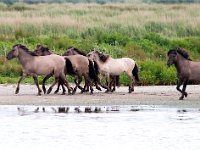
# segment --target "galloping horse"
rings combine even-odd
[[[84,93],[86,87],[82,88],[80,85],[81,81],[82,81],[82,77],[84,77],[85,81],[90,88],[91,94],[93,93],[93,89],[91,84],[91,80],[97,81],[97,76],[95,73],[94,67],[92,61],[87,58],[86,56],[78,55],[73,55],[71,56],[62,56],[65,58],[66,62],[66,67],[65,74],[67,74],[72,75],[76,77],[75,82],[76,85],[74,89],[72,94],[73,94],[77,91],[76,90],[78,86]],[[46,48],[40,45],[41,46],[37,46],[38,49],[34,50],[36,51],[34,52],[42,55],[47,54],[49,53],[46,51],[49,51],[48,48]],[[58,87],[56,91],[54,92],[58,92],[60,84],[61,85],[62,85],[62,81],[60,81],[58,85]],[[77,80],[79,81],[76,81]]]
[[[125,58],[115,59],[108,55],[103,54],[96,50],[93,51],[87,54],[88,57],[96,62],[98,66],[99,70],[100,73],[107,76],[109,85],[108,87],[108,91],[112,90],[109,88],[111,87],[110,76],[118,76],[125,71],[131,80],[130,84],[129,85],[129,93],[133,92],[134,90],[134,80],[139,81],[138,72],[138,68],[134,60],[133,60],[129,58]]]
[[[69,87],[67,80],[66,81],[64,72],[65,66],[65,59],[61,56],[53,54],[53,55],[42,56],[38,56],[34,53],[28,50],[28,48],[23,45],[20,44],[14,45],[12,49],[7,55],[7,59],[9,60],[14,58],[17,57],[22,65],[22,74],[18,82],[17,87],[15,93],[18,94],[20,87],[20,82],[24,79],[29,75],[32,76],[38,89],[38,95],[41,95],[42,90],[40,88],[38,82],[37,76],[40,75],[54,75],[55,79],[54,83],[51,85],[48,91],[50,91],[58,81],[60,77],[64,82],[68,89],[69,94],[71,90],[71,87]]]
[[[174,64],[176,68],[177,72],[178,82],[177,80],[177,85],[176,89],[183,94],[181,96],[179,99],[181,100],[188,95],[186,91],[186,88],[188,81],[192,80],[193,81],[200,81],[200,62],[191,61],[190,57],[189,59],[189,54],[184,50],[180,48],[176,48],[168,51],[167,56],[168,54],[168,58],[167,65],[170,66]],[[181,91],[180,87],[183,83],[183,87]]]

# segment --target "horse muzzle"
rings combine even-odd
[[[6,57],[8,61],[9,60],[10,60],[14,58],[12,54],[8,53]]]

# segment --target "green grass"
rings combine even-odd
[[[21,66],[17,60],[6,61],[5,57],[8,51],[10,51],[13,45],[19,43],[26,45],[29,49],[34,50],[37,44],[43,44],[49,47],[54,53],[63,54],[67,47],[72,46],[79,48],[86,52],[90,51],[94,48],[111,55],[115,58],[125,57],[129,57],[133,59],[138,63],[140,70],[141,85],[167,85],[176,83],[176,72],[174,68],[167,68],[166,64],[167,58],[166,54],[169,49],[176,47],[181,47],[187,49],[192,59],[197,61],[200,57],[200,13],[199,15],[200,4],[192,4],[188,5],[184,4],[165,5],[161,4],[142,4],[144,3],[128,4],[107,4],[103,5],[93,4],[42,4],[34,5],[20,4],[10,5],[0,4],[0,83],[16,83],[21,71]],[[122,75],[121,82],[126,85],[129,81],[126,75]],[[33,83],[30,77],[26,82]]]

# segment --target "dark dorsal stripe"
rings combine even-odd
[[[19,44],[14,45],[13,47],[17,46],[23,50],[27,53],[31,55],[32,56],[39,56],[37,55],[33,52],[29,51],[29,50],[26,46]]]

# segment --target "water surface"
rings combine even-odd
[[[111,106],[107,112],[106,108],[102,107],[102,113],[75,113],[73,105],[70,109],[69,113],[56,113],[52,111],[51,106],[45,107],[47,112],[42,112],[41,107],[38,113],[34,113],[36,106],[0,106],[0,125],[1,129],[0,134],[0,145],[2,150],[12,149],[18,149],[23,150],[34,149],[53,150],[57,149],[82,150],[88,149],[103,150],[113,149],[117,150],[122,149],[134,150],[132,149],[143,150],[151,149],[154,150],[197,150],[200,146],[200,111],[197,109],[190,109],[168,108],[157,106],[119,106],[119,111],[111,111]],[[17,110],[18,107],[25,110],[23,113]],[[58,108],[55,105],[54,108]],[[134,111],[130,111],[131,108]]]

